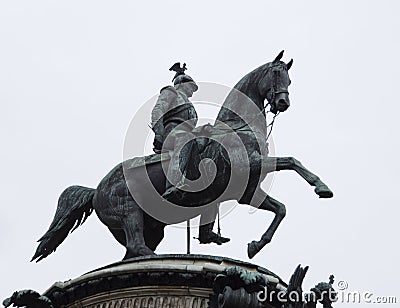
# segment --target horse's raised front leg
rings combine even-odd
[[[315,193],[321,198],[329,198],[333,197],[333,192],[329,189],[327,185],[321,181],[319,177],[311,172],[306,168],[296,159],[292,157],[268,157],[267,162],[269,166],[275,166],[275,171],[286,170],[293,170],[295,171],[312,186],[315,186]]]
[[[250,203],[250,205],[260,209],[270,211],[275,213],[275,216],[271,224],[263,235],[259,241],[253,241],[248,244],[248,256],[251,260],[263,247],[271,241],[274,234],[286,214],[286,210],[285,205],[274,199],[268,195],[261,189],[257,189]]]

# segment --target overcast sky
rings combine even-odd
[[[284,61],[295,60],[290,75],[292,82],[290,89],[291,107],[276,120],[273,136],[277,155],[295,157],[324,180],[336,194],[331,200],[319,200],[310,186],[292,171],[276,173],[270,195],[287,205],[287,214],[272,242],[251,261],[271,270],[287,281],[298,263],[311,266],[304,283],[306,290],[334,274],[338,280],[346,280],[350,291],[371,291],[376,296],[397,296],[399,301],[399,186],[400,157],[398,92],[400,63],[399,8],[397,1],[202,1],[166,1],[162,2],[98,1],[1,1],[0,6],[0,162],[1,166],[0,223],[0,299],[10,296],[13,291],[28,288],[43,292],[55,282],[70,279],[101,266],[121,260],[125,252],[94,214],[49,257],[37,264],[29,262],[36,248],[36,241],[47,229],[53,218],[60,193],[68,186],[76,184],[94,188],[107,173],[122,160],[124,139],[130,122],[139,108],[163,86],[170,84],[172,76],[168,69],[176,61],[186,62],[189,74],[197,81],[212,82],[232,86],[247,72],[272,59],[285,48]],[[239,206],[221,222],[223,235],[233,239],[224,246],[192,244],[192,253],[219,255],[247,261],[247,243],[260,237],[272,220],[274,214],[257,211],[249,214],[249,206]],[[185,229],[169,226],[157,253],[185,253]],[[351,307],[348,303],[336,307]]]

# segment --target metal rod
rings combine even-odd
[[[217,212],[218,226],[217,224],[218,228],[217,229],[218,235],[221,235],[220,219],[220,204],[217,204]]]
[[[190,219],[188,219],[187,222],[187,254],[190,254]]]

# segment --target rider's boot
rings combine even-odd
[[[199,237],[198,237],[200,244],[204,244],[215,243],[218,245],[225,243],[230,241],[230,239],[222,236],[212,231],[213,230],[214,222],[212,222],[207,224],[199,226]]]

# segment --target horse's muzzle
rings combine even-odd
[[[281,93],[277,94],[273,103],[272,102],[271,111],[272,112],[275,114],[279,111],[279,112],[283,112],[287,110],[288,109],[290,105],[290,101],[288,95],[288,93]]]
[[[283,99],[280,99],[278,102],[277,107],[278,111],[283,112],[287,110],[289,108],[290,104],[289,102]]]

